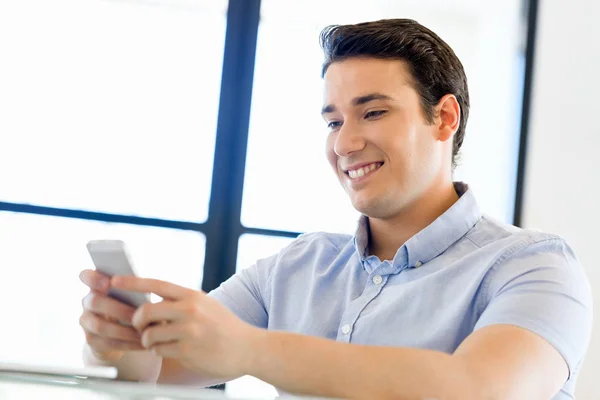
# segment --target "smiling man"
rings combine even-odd
[[[320,37],[325,54],[323,117],[329,131],[326,146],[327,159],[355,208],[362,213],[355,236],[323,233],[304,234],[278,253],[240,272],[208,295],[158,280],[123,277],[107,278],[87,269],[80,277],[90,288],[80,321],[87,337],[86,363],[117,365],[121,379],[205,385],[223,382],[249,373],[287,392],[343,398],[372,399],[571,399],[588,344],[592,319],[590,288],[583,270],[569,246],[558,236],[524,230],[495,221],[480,212],[473,192],[466,184],[452,181],[452,170],[464,137],[469,108],[467,81],[462,65],[450,47],[433,32],[411,20],[383,20],[364,24],[328,27]],[[165,300],[133,309],[106,296],[109,286],[158,294]]]

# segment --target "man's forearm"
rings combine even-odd
[[[85,365],[92,365],[113,366],[118,369],[118,374],[117,379],[126,381],[147,382],[156,382],[161,371],[162,358],[154,355],[148,351],[127,351],[118,361],[112,362],[102,360],[94,354],[89,346],[85,344],[83,352],[83,360]]]
[[[236,376],[228,378],[218,377],[212,377],[207,374],[199,374],[184,367],[181,364],[178,360],[167,358],[162,359],[162,366],[160,375],[157,382],[161,384],[172,384],[202,387],[207,387],[221,384],[234,379],[238,377]]]
[[[465,365],[455,357],[444,353],[429,350],[353,345],[335,342],[330,340],[281,332],[264,331],[256,342],[255,356],[248,368],[248,373],[291,393],[343,398],[362,399],[465,399],[478,398],[476,386]]]

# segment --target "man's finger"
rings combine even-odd
[[[82,282],[92,290],[104,293],[108,291],[110,284],[110,278],[105,275],[98,272],[90,269],[86,269],[80,273],[79,277]]]
[[[143,332],[150,325],[169,322],[176,323],[193,319],[198,320],[200,312],[201,306],[197,301],[187,300],[175,302],[173,301],[164,300],[158,303],[148,303],[141,306],[136,310],[131,321],[134,328],[139,332]]]
[[[171,343],[186,337],[186,329],[184,323],[170,323],[168,324],[159,324],[145,329],[142,335],[141,342],[145,348],[151,348],[159,344]]]
[[[115,288],[144,293],[153,293],[165,299],[175,300],[179,300],[190,295],[194,291],[171,283],[159,280],[129,276],[114,276],[111,280],[111,285]]]
[[[171,301],[164,301],[157,303],[148,303],[139,307],[134,314],[132,320],[132,326],[139,332],[144,331],[148,326],[156,323],[177,321],[183,319],[185,316],[176,305],[178,303]]]
[[[89,332],[85,333],[87,344],[97,352],[114,351],[139,350],[146,350],[141,344],[140,342],[134,342],[126,341],[115,339],[102,337]]]
[[[156,345],[150,349],[155,355],[167,358],[176,358],[174,359],[180,358],[184,355],[182,349],[181,342],[174,342],[170,343],[165,343]]]
[[[109,319],[120,321],[127,324],[131,324],[133,315],[136,310],[132,307],[121,302],[92,291],[82,299],[82,305],[85,310],[104,315]]]
[[[80,318],[80,325],[85,331],[106,338],[117,339],[121,341],[127,341],[140,343],[140,338],[138,333],[132,327],[126,327],[115,323],[109,322],[90,312],[84,312]]]

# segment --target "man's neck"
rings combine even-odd
[[[451,181],[443,185],[435,185],[399,214],[387,219],[369,218],[369,254],[378,256],[382,260],[392,260],[400,247],[414,235],[429,225],[453,205],[459,198]]]

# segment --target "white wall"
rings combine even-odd
[[[600,266],[598,260],[600,245],[600,112],[600,27],[600,3],[596,0],[543,0],[540,5],[534,78],[532,114],[526,171],[524,220],[523,225],[530,228],[537,228],[562,235],[572,246],[586,269],[595,297],[595,326],[589,351],[577,388],[578,399],[600,399],[600,386],[597,373],[600,369]]]

